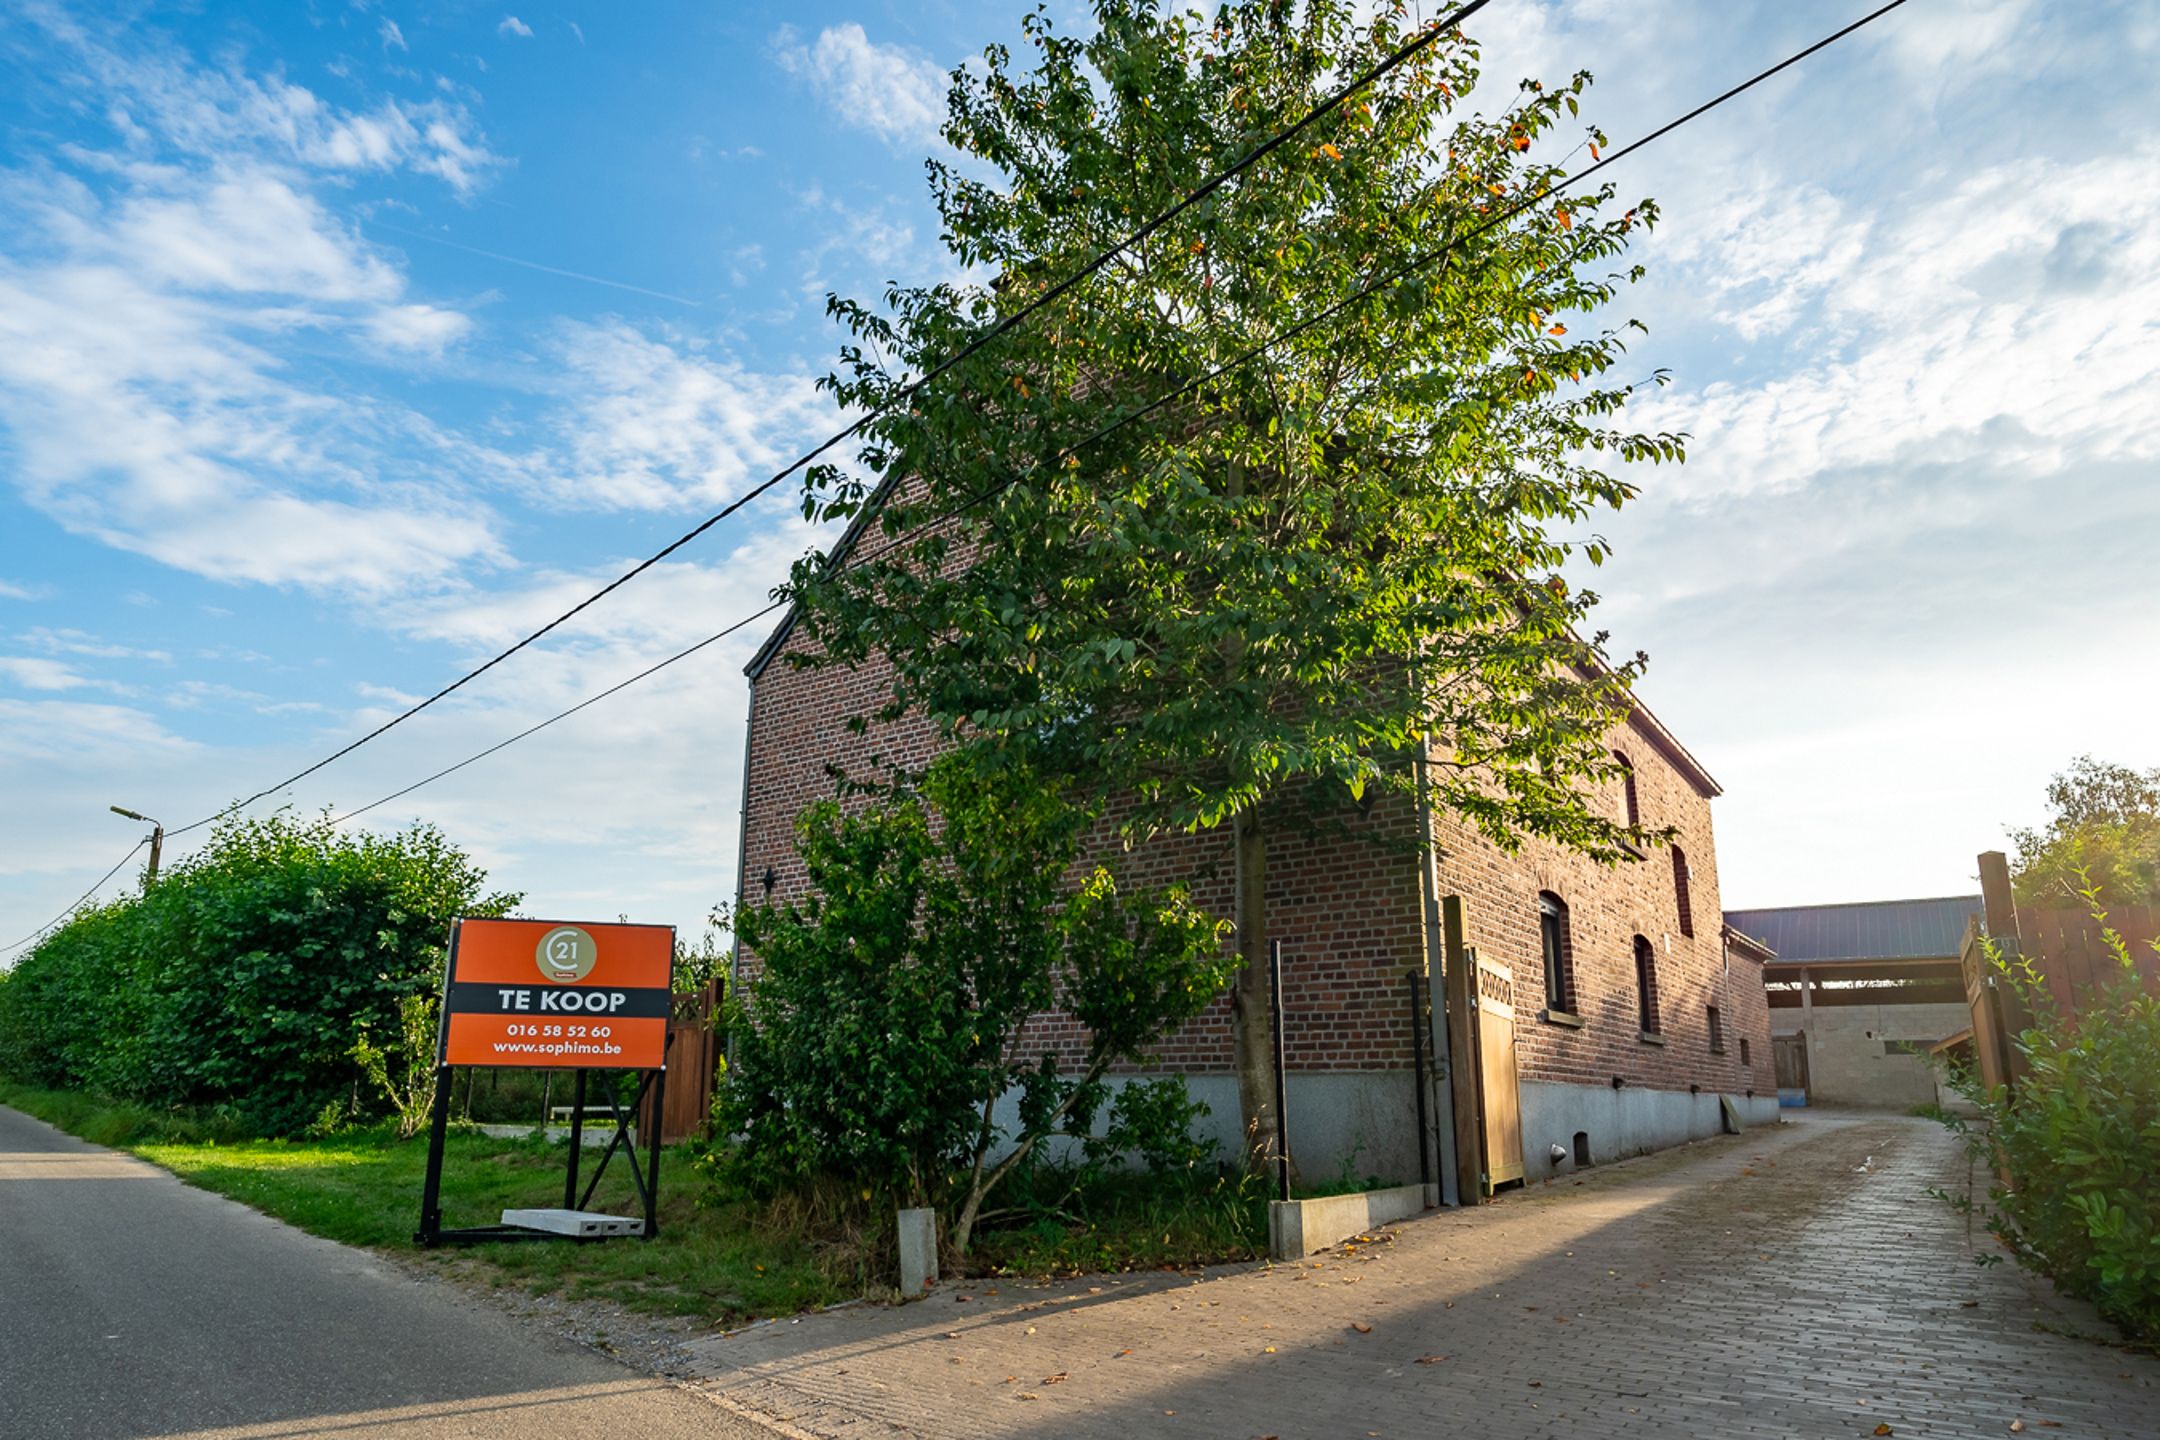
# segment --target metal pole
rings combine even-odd
[[[155,884],[160,866],[162,847],[165,831],[161,823],[154,826],[150,844],[150,852],[146,869],[145,884],[146,889]]]
[[[1421,1186],[1429,1188],[1432,1183],[1427,1089],[1426,1030],[1427,1023],[1420,1000],[1420,976],[1415,970],[1407,974],[1409,995],[1409,1017],[1413,1043],[1418,1159]]]
[[[1278,1182],[1281,1200],[1291,1200],[1290,1159],[1287,1114],[1286,1062],[1281,971],[1281,939],[1270,939],[1269,960],[1272,1024],[1274,1043],[1275,1119]]]
[[[577,1210],[577,1183],[582,1145],[582,1121],[585,1104],[587,1071],[579,1067],[574,1073],[573,1104],[565,1189],[564,1210]]]
[[[438,1066],[430,1133],[430,1147],[424,1178],[420,1227],[414,1239],[423,1246],[434,1246],[441,1232],[440,1189],[453,1072],[447,1064]]]
[[[664,1063],[654,1078],[647,1138],[648,1158],[648,1182],[645,1188],[645,1227],[643,1239],[651,1240],[658,1236],[657,1198],[665,1120],[665,1096],[667,1068]],[[634,1153],[631,1158],[632,1166],[636,1164]]]

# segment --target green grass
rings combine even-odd
[[[655,1241],[523,1242],[423,1250],[415,1244],[427,1150],[425,1136],[398,1141],[387,1125],[295,1141],[250,1139],[217,1115],[149,1109],[78,1093],[27,1089],[0,1082],[0,1101],[92,1142],[125,1149],[195,1184],[328,1239],[427,1260],[472,1281],[726,1324],[812,1308],[889,1288],[892,1240],[858,1195],[833,1193],[769,1203],[726,1199],[696,1168],[693,1147],[672,1147],[662,1155],[661,1234]],[[1268,1179],[1230,1175],[1160,1183],[1130,1173],[1096,1177],[1076,1187],[1070,1174],[1047,1167],[992,1203],[1006,1208],[980,1227],[966,1273],[1041,1277],[1252,1260],[1266,1253]],[[504,1208],[560,1206],[567,1146],[535,1137],[497,1138],[455,1126],[446,1143],[442,1201],[446,1226],[495,1224]],[[641,1213],[620,1154],[590,1208],[624,1216]],[[581,1174],[588,1179],[600,1152],[587,1149]]]
[[[1041,1277],[1247,1261],[1266,1254],[1267,1204],[1273,1193],[1268,1178],[1226,1174],[1157,1181],[1135,1172],[1114,1172],[1080,1181],[1069,1171],[1047,1165],[1030,1177],[1016,1179],[1010,1193],[992,1196],[992,1213],[978,1230],[969,1269],[990,1274]]]
[[[0,1101],[93,1142],[128,1150],[203,1189],[224,1195],[322,1237],[432,1260],[482,1282],[579,1299],[603,1298],[640,1311],[703,1317],[720,1323],[793,1312],[862,1294],[867,1282],[861,1248],[815,1232],[805,1219],[780,1207],[698,1203],[710,1193],[685,1146],[663,1152],[659,1239],[584,1243],[521,1242],[422,1251],[414,1242],[427,1153],[425,1136],[399,1142],[387,1128],[359,1130],[316,1141],[238,1140],[214,1118],[159,1112],[74,1093],[32,1090],[0,1084]],[[503,1208],[560,1206],[567,1146],[534,1139],[500,1139],[458,1130],[446,1144],[442,1200],[446,1226],[495,1224]],[[640,1214],[622,1156],[617,1156],[590,1207],[616,1214]],[[581,1175],[588,1179],[600,1151],[587,1150]]]

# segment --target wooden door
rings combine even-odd
[[[1487,1195],[1502,1184],[1524,1179],[1521,1111],[1511,971],[1504,963],[1487,959],[1472,948],[1466,957],[1475,974],[1479,1081],[1486,1171],[1483,1184]]]
[[[1773,1036],[1773,1049],[1776,1083],[1780,1091],[1794,1090],[1806,1097],[1809,1083],[1805,1033]]]

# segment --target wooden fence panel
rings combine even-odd
[[[662,1141],[669,1144],[703,1134],[707,1128],[724,1040],[717,1023],[724,980],[716,977],[703,991],[676,995],[667,1033],[667,1085],[661,1127]],[[650,1122],[651,1101],[649,1097],[640,1118],[640,1129]]]
[[[2021,909],[2018,914],[2020,947],[2044,977],[2058,1004],[2075,1011],[2090,991],[2108,982],[2119,970],[2119,963],[2104,941],[2101,923],[2085,912],[2073,909]],[[2160,954],[2153,951],[2151,942],[2160,935],[2160,905],[2117,906],[2108,911],[2106,926],[2115,930],[2128,946],[2137,970],[2148,985],[2160,985]]]

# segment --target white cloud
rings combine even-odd
[[[400,28],[394,20],[385,17],[378,29],[378,35],[385,51],[393,49],[403,52],[409,52],[409,46]]]
[[[256,168],[213,178],[199,188],[191,184],[175,192],[138,196],[123,203],[95,241],[102,250],[137,274],[194,291],[279,292],[318,302],[389,299],[402,290],[402,278],[310,197],[301,193],[286,179]]]
[[[66,691],[90,685],[92,681],[64,663],[46,658],[0,656],[0,676],[21,688],[42,691]]]
[[[32,601],[44,598],[50,593],[45,587],[28,585],[0,580],[0,598]]]
[[[499,35],[530,39],[534,34],[532,28],[514,15],[506,15],[496,29]]]
[[[70,757],[143,759],[147,753],[158,752],[158,759],[197,747],[168,731],[146,712],[124,706],[76,701],[31,701],[0,698],[0,758],[46,760]]]
[[[1690,464],[1658,489],[1698,498],[1804,487],[1826,473],[1862,467],[2020,460],[2034,480],[2074,462],[2148,461],[2160,456],[2160,412],[2149,401],[2160,385],[2160,355],[2145,318],[2160,311],[2160,200],[2140,181],[2160,159],[2160,144],[2144,139],[2122,154],[2067,167],[2035,161],[2006,162],[1977,171],[1918,206],[1881,216],[1861,231],[1838,219],[1835,202],[1802,194],[1797,212],[1780,216],[1769,228],[1797,242],[1782,273],[1765,264],[1748,213],[1687,260],[1710,295],[1766,284],[1770,298],[1724,318],[1747,339],[1792,330],[1806,341],[1798,363],[1756,381],[1724,382],[1656,398],[1630,412],[1642,425],[1691,431]],[[2026,202],[2042,190],[2054,197],[2044,210]]]
[[[860,23],[849,22],[822,30],[813,43],[805,44],[791,25],[774,34],[772,49],[781,68],[803,80],[844,122],[868,130],[893,144],[920,144],[934,140],[945,115],[946,73],[926,57],[902,47],[872,43]]]
[[[148,649],[112,643],[78,629],[39,626],[23,633],[20,638],[25,644],[49,654],[64,654],[104,659],[137,659],[169,665],[172,658],[170,652],[160,649]]]
[[[31,271],[0,267],[0,412],[18,451],[14,479],[31,503],[76,532],[214,578],[326,588],[385,589],[440,575],[464,562],[496,556],[492,519],[472,502],[453,499],[428,478],[386,472],[376,443],[407,416],[373,409],[364,399],[317,394],[286,381],[273,357],[243,335],[249,316],[225,312],[190,295],[151,289],[110,266],[65,264]],[[365,502],[327,492],[365,491]]]
[[[789,458],[781,444],[830,419],[830,405],[806,375],[759,375],[730,360],[709,358],[614,321],[567,326],[557,348],[573,402],[558,427],[565,467],[559,489],[583,502],[623,506],[667,506],[689,499],[707,501],[730,497],[751,483],[756,472],[772,469]]]
[[[105,38],[44,11],[32,16],[96,86],[109,121],[123,138],[131,159],[178,157],[227,165],[245,159],[288,162],[335,171],[386,171],[404,167],[439,177],[467,196],[501,163],[462,106],[440,99],[412,103],[389,96],[365,111],[338,106],[275,73],[253,76],[231,62],[222,68],[196,65],[175,54],[121,37]]]
[[[1965,0],[1951,11],[1935,11],[1922,5],[1900,14],[1871,39],[1896,61],[1908,81],[1935,87],[1970,83],[1978,77],[2019,66],[2025,48],[2011,42],[2034,7],[2033,0]]]
[[[473,327],[470,317],[459,311],[423,304],[405,304],[376,311],[364,323],[367,333],[379,344],[394,350],[440,354],[449,346],[464,338]]]

